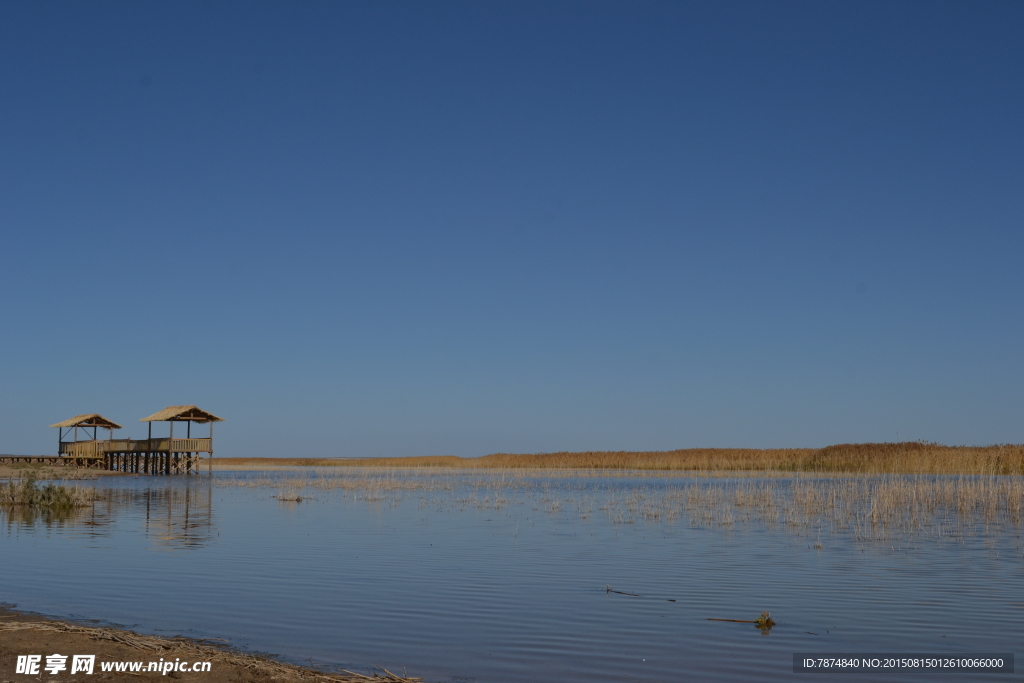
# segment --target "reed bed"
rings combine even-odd
[[[699,483],[659,490],[641,489],[608,500],[600,507],[617,523],[659,520],[667,521],[684,520],[694,526],[730,527],[737,524],[754,523],[772,526],[782,525],[804,535],[811,531],[849,534],[856,540],[886,541],[916,537],[957,539],[1021,528],[1024,518],[1024,479],[1016,477],[952,477],[883,476],[865,478],[719,483]]]
[[[386,470],[373,468],[322,469],[305,476],[269,476],[217,481],[217,485],[278,489],[278,499],[306,496],[305,490],[334,491],[364,502],[397,505],[408,495],[419,495],[420,507],[453,510],[479,509],[498,510],[513,506],[586,520],[601,512],[615,524],[684,523],[694,526],[731,527],[742,524],[780,525],[799,534],[847,534],[858,540],[887,540],[910,537],[958,538],[995,533],[1024,525],[1024,477],[999,475],[845,475],[753,478],[650,477],[642,471],[635,477],[546,477],[543,470],[459,471]]]
[[[67,509],[90,506],[96,500],[95,493],[92,489],[76,487],[68,487],[58,484],[48,483],[40,487],[36,479],[31,475],[25,478],[0,484],[0,506],[9,507],[22,507],[51,510],[60,509]]]
[[[652,452],[570,452],[527,454],[498,453],[476,458],[463,458],[455,456],[434,456],[398,458],[337,459],[261,458],[218,459],[216,466],[227,469],[276,468],[290,466],[306,466],[348,468],[379,467],[383,468],[450,469],[554,469],[733,472],[737,471],[884,474],[977,474],[1024,475],[1024,445],[950,446],[927,442],[841,444],[819,449],[798,448],[784,449],[688,449]]]

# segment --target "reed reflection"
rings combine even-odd
[[[64,530],[95,538],[109,538],[122,531],[124,523],[136,519],[140,520],[143,533],[154,541],[157,547],[163,549],[186,549],[205,545],[214,534],[211,488],[207,485],[194,486],[138,489],[120,488],[95,488],[96,498],[90,505],[50,509],[27,506],[0,507],[0,515],[8,532],[19,533]]]

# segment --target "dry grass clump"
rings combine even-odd
[[[433,456],[402,458],[334,459],[292,459],[286,458],[218,459],[218,465],[228,468],[245,467],[249,468],[295,466],[445,469],[533,469],[667,471],[734,471],[835,472],[870,474],[989,474],[1024,475],[1024,445],[950,446],[926,442],[841,444],[819,449],[686,449],[652,452],[570,452],[527,454],[498,453],[476,458],[462,458],[454,456]]]
[[[756,621],[754,622],[757,628],[760,629],[763,635],[768,635],[773,627],[777,624],[772,618],[769,611],[764,611]]]
[[[50,483],[40,487],[34,477],[30,475],[23,479],[0,484],[0,505],[7,507],[26,507],[40,509],[66,509],[89,506],[96,500],[95,493],[92,489],[85,489],[78,487],[71,487]]]

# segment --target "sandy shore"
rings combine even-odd
[[[287,683],[292,681],[346,683],[373,681],[411,682],[420,680],[389,676],[383,672],[378,676],[343,673],[324,673],[221,647],[184,638],[166,638],[141,635],[130,631],[71,623],[0,607],[0,683],[14,682],[18,680],[77,681],[120,681],[169,678],[178,680],[211,683],[278,681]],[[143,670],[151,661],[211,662],[210,672],[170,671],[166,675],[156,672],[122,673],[100,671],[103,662],[143,662]],[[72,654],[96,655],[93,675],[83,679],[84,673],[69,674]],[[18,655],[42,655],[40,674],[29,676],[15,673]],[[57,653],[68,656],[67,669],[54,675],[41,669],[46,665],[46,657]]]

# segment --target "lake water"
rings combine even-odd
[[[365,476],[359,481],[300,489],[293,472],[220,472],[211,477],[129,477],[85,482],[105,493],[95,507],[64,521],[0,512],[0,601],[49,615],[102,621],[150,633],[227,639],[233,647],[272,654],[289,662],[368,673],[376,665],[431,681],[516,683],[534,681],[831,680],[835,674],[793,674],[794,652],[1020,653],[1024,635],[1024,549],[1019,522],[971,523],[950,534],[938,526],[913,533],[866,536],[854,526],[824,528],[785,517],[709,515],[697,510],[671,515],[651,502],[685,486],[730,487],[730,480],[627,476],[481,478],[476,474]],[[1015,674],[872,674],[869,680],[1024,680],[1020,663]],[[765,636],[753,624],[707,621],[711,618],[753,619],[767,609],[778,624]]]

